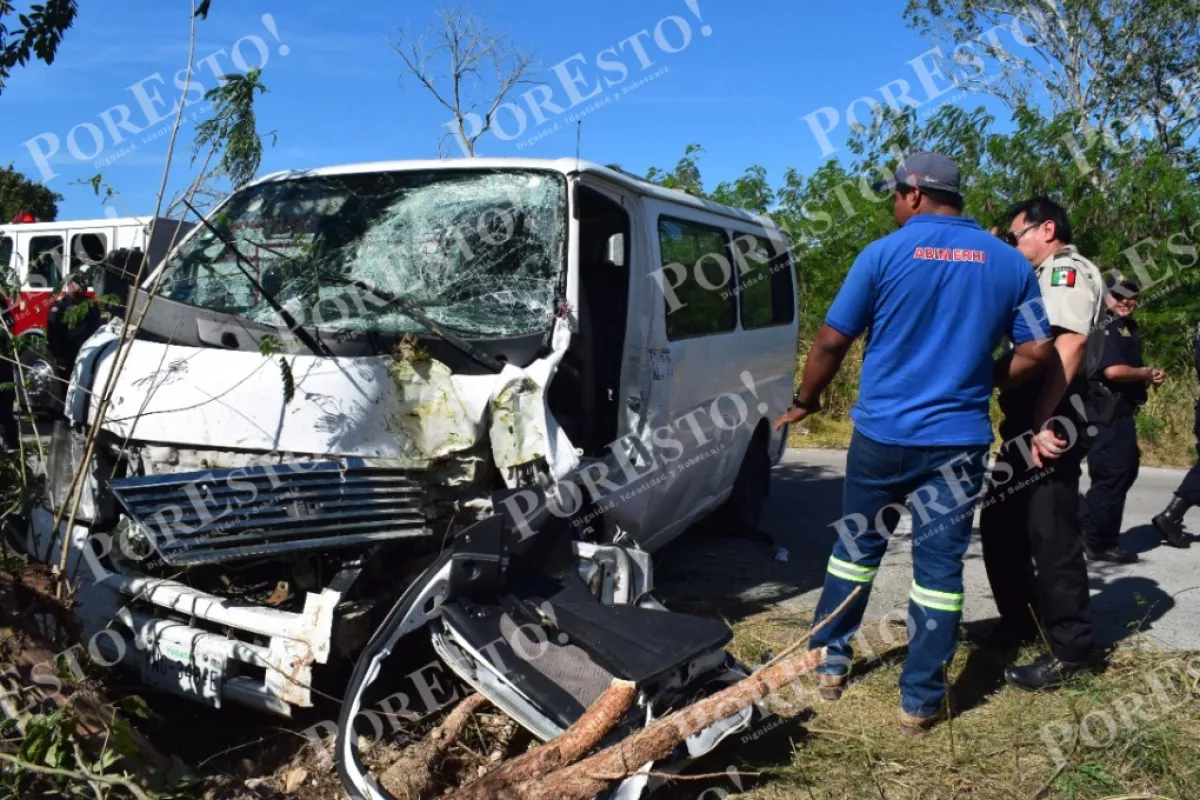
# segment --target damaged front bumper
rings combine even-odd
[[[136,669],[145,682],[213,706],[232,702],[282,714],[313,705],[313,669],[352,655],[368,640],[381,616],[454,531],[492,513],[485,491],[496,481],[511,485],[535,463],[557,478],[579,464],[575,452],[546,407],[544,393],[570,335],[557,324],[553,352],[524,369],[510,364],[498,375],[460,375],[428,356],[351,358],[288,356],[296,400],[287,403],[281,372],[259,354],[136,341],[114,383],[110,410],[103,421],[74,506],[67,497],[75,466],[83,460],[87,427],[98,423],[91,387],[105,386],[112,372],[119,328],[103,328],[83,347],[68,394],[67,419],[56,424],[47,465],[47,505],[33,511],[25,549],[40,561],[58,566],[65,540],[67,575],[76,588],[76,608],[95,659]],[[55,511],[65,508],[61,525],[54,531]]]
[[[90,657],[104,666],[120,665],[137,670],[145,683],[220,709],[226,701],[290,717],[293,707],[311,707],[313,665],[328,663],[334,651],[335,618],[349,583],[349,575],[339,576],[319,592],[306,592],[299,610],[293,611],[236,601],[168,578],[112,571],[112,561],[100,542],[114,542],[111,537],[99,537],[85,525],[74,525],[68,537],[52,537],[53,514],[43,508],[34,510],[28,546],[32,554],[49,564],[61,563],[60,539],[68,540],[67,574],[76,579],[75,610],[81,622]]]

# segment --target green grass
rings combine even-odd
[[[1160,387],[1151,390],[1148,402],[1138,415],[1137,421],[1143,466],[1157,466],[1187,467],[1196,461],[1194,429],[1194,405],[1200,389],[1194,377],[1189,374],[1182,378],[1171,377]]]
[[[765,800],[796,798],[884,800],[1011,800],[1018,797],[1045,800],[1099,800],[1200,797],[1200,713],[1196,693],[1200,664],[1195,654],[1154,652],[1130,641],[1114,653],[1106,671],[1072,679],[1064,691],[1030,694],[1006,687],[1000,677],[1006,657],[963,645],[949,670],[956,716],[922,739],[903,738],[898,729],[899,696],[898,681],[905,651],[903,627],[885,629],[870,623],[863,628],[879,656],[873,663],[857,662],[851,683],[840,702],[773,706],[795,720],[779,726],[780,735],[774,743],[766,736],[738,750],[737,769],[762,775],[746,781],[744,797]],[[774,608],[737,623],[731,648],[744,663],[757,664],[764,649],[777,652],[807,629],[809,619]],[[1081,741],[1061,745],[1062,765],[1047,746],[1046,737],[1057,744],[1059,727],[1088,717],[1097,747]],[[1146,678],[1153,673],[1172,677],[1169,705],[1160,708]],[[1140,696],[1146,718],[1131,714],[1126,728],[1118,708]],[[1018,656],[1023,662],[1036,656],[1039,648],[1031,647]],[[1118,729],[1110,737],[1104,719],[1111,718]]]

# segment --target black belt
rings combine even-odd
[[[1123,394],[1112,391],[1107,385],[1098,381],[1090,381],[1091,396],[1091,403],[1095,421],[1101,424],[1109,424],[1115,419],[1125,417],[1131,417],[1135,415],[1138,407]]]

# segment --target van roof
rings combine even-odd
[[[549,159],[505,158],[467,158],[459,159],[405,160],[370,162],[301,170],[286,170],[262,176],[250,184],[312,176],[341,175],[375,172],[470,169],[534,169],[554,171],[564,174],[584,173],[600,177],[642,195],[689,206],[772,229],[778,229],[777,225],[769,218],[745,210],[723,205],[699,198],[682,191],[665,188],[644,179],[608,168],[598,163],[571,158]]]
[[[70,228],[99,227],[123,227],[148,226],[154,218],[149,216],[146,217],[132,217],[106,218],[79,220],[58,220],[49,222],[0,224],[0,233],[8,234],[19,231],[28,232],[43,232],[58,231]]]

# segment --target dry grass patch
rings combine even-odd
[[[773,711],[794,717],[794,724],[779,724],[781,741],[770,741],[770,733],[738,747],[732,755],[739,770],[762,775],[744,782],[745,797],[769,800],[787,798],[901,800],[1013,800],[1093,800],[1164,797],[1179,800],[1200,797],[1200,693],[1200,654],[1161,653],[1131,639],[1112,654],[1106,671],[1074,678],[1063,691],[1031,694],[1008,688],[1001,677],[1009,658],[964,643],[949,670],[955,716],[922,739],[909,739],[898,734],[899,677],[906,648],[904,627],[870,622],[863,632],[877,659],[856,661],[852,681],[841,701],[803,703],[789,692],[775,699]],[[778,608],[738,622],[731,650],[745,663],[758,664],[764,651],[777,652],[808,629],[810,618]],[[1017,656],[1022,663],[1035,657],[1040,649],[1032,646]]]

